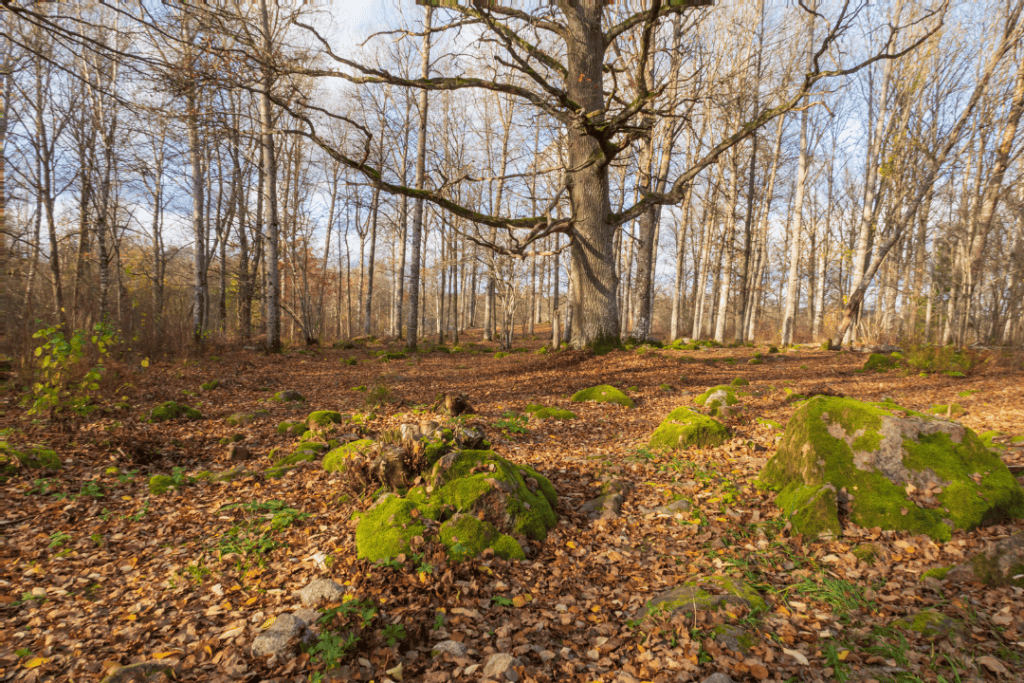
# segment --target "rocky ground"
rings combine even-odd
[[[1011,437],[1024,435],[1023,373],[991,361],[965,378],[899,371],[861,373],[865,354],[796,348],[768,354],[769,348],[617,351],[600,357],[571,351],[538,354],[542,339],[517,342],[524,349],[499,358],[493,345],[464,337],[456,353],[428,352],[381,360],[377,353],[402,349],[377,342],[353,349],[291,349],[280,357],[223,348],[183,361],[114,365],[104,385],[103,409],[78,422],[32,420],[8,391],[3,450],[33,455],[0,486],[0,680],[92,680],[303,681],[344,680],[387,681],[973,681],[1018,680],[1024,664],[1024,589],[941,579],[942,571],[1024,528],[1022,521],[959,533],[943,544],[923,536],[846,526],[838,540],[814,543],[794,533],[768,493],[753,486],[795,409],[789,395],[826,390],[864,400],[890,398],[911,411],[958,403],[948,414],[979,433],[994,430],[1002,458],[1019,475],[1024,456]],[[497,454],[546,475],[558,492],[558,523],[543,542],[526,541],[527,560],[510,562],[490,554],[455,562],[428,536],[406,555],[382,564],[356,559],[354,515],[374,502],[314,458],[281,464],[301,434],[277,433],[282,421],[302,422],[315,409],[361,416],[356,435],[379,438],[409,423],[449,420],[434,403],[439,392],[464,392],[473,410],[462,426],[481,427]],[[750,382],[740,407],[721,416],[734,435],[719,446],[664,453],[647,448],[652,433],[667,415],[712,387],[743,377]],[[618,387],[636,406],[570,401],[573,392],[603,384]],[[146,422],[153,408],[172,400],[199,410],[202,418]],[[571,410],[577,419],[527,417],[528,404]],[[306,401],[273,401],[283,391],[297,391]],[[49,470],[49,450],[63,467]],[[231,426],[226,417],[252,415]]]

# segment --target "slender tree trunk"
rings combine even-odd
[[[372,302],[374,283],[374,273],[379,205],[380,190],[375,187],[372,198],[370,228],[370,247],[367,268],[367,285],[364,316],[364,334],[369,335],[371,330],[372,312]]]
[[[424,202],[423,198],[417,198],[414,203],[411,240],[412,240],[412,253],[410,259],[410,295],[407,347],[415,351],[417,347],[420,307],[420,265]],[[425,184],[425,167],[428,109],[428,90],[421,90],[419,96],[419,124],[415,181],[416,189],[422,190]],[[433,7],[428,5],[425,10],[424,34],[421,52],[421,76],[425,79],[429,78],[430,68],[430,33]]]
[[[266,290],[266,343],[268,352],[277,353],[281,352],[280,318],[279,230],[277,186],[277,164],[270,97],[269,94],[273,85],[273,77],[270,65],[272,45],[267,0],[259,0],[261,27],[263,68],[262,91],[259,96],[260,131],[266,169],[266,193],[265,197],[268,223],[266,269],[267,283]]]

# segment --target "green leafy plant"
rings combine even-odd
[[[511,606],[514,604],[512,599],[511,599],[504,596],[496,595],[491,598],[494,603],[500,606]]]
[[[110,357],[110,349],[119,342],[113,327],[105,323],[96,323],[91,333],[86,330],[74,330],[68,338],[60,324],[40,329],[33,334],[33,338],[43,340],[33,353],[36,360],[35,378],[24,399],[29,415],[50,414],[68,411],[84,414],[89,412],[92,398],[99,389],[99,383],[105,371],[104,364]],[[96,363],[80,377],[76,367],[87,355],[97,357]]]
[[[121,519],[135,522],[139,522],[147,516],[151,502],[147,500],[136,512],[130,515],[122,515]]]
[[[78,494],[76,494],[72,497],[88,497],[101,498],[105,497],[103,487],[101,483],[97,481],[90,481],[83,484]]]
[[[59,482],[53,479],[43,478],[43,479],[34,479],[30,488],[26,493],[26,495],[37,495],[44,496],[53,494],[55,489],[59,487]]]
[[[49,548],[52,549],[58,549],[72,539],[71,535],[67,533],[58,531],[51,534],[49,538],[50,539]]]
[[[528,417],[519,414],[514,411],[505,411],[501,419],[494,423],[494,427],[501,429],[503,433],[525,434],[530,431],[526,426],[528,421]]]
[[[388,646],[389,647],[394,647],[398,641],[406,638],[407,634],[402,624],[390,624],[383,627],[381,634]]]
[[[203,565],[201,561],[193,563],[186,566],[184,576],[191,582],[197,585],[201,584],[211,573],[211,570]]]

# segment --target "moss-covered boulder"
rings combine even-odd
[[[574,419],[578,416],[570,411],[552,407],[547,407],[537,404],[530,404],[525,407],[524,412],[539,420],[544,420],[550,418],[563,421]]]
[[[202,419],[202,415],[200,411],[173,401],[168,401],[152,409],[149,418],[150,422],[160,422],[168,420],[184,418],[190,420]]]
[[[354,456],[367,454],[373,445],[372,441],[368,439],[360,439],[343,445],[330,451],[324,456],[322,465],[325,471],[331,472],[340,471],[344,471],[347,461]]]
[[[441,537],[453,557],[463,558],[489,548],[502,557],[517,559],[526,556],[516,536],[542,541],[558,521],[553,509],[558,496],[548,480],[531,467],[512,463],[489,450],[450,451],[440,458],[427,475],[425,484],[410,489],[405,497],[390,495],[378,500],[372,508],[361,515],[356,531],[357,553],[360,558],[378,560],[409,552],[413,539],[423,534],[424,518],[442,523]]]
[[[571,400],[575,402],[581,402],[590,401],[606,403],[615,403],[630,408],[634,408],[634,402],[620,390],[610,385],[601,385],[585,389],[574,394]]]
[[[172,477],[165,475],[153,475],[148,482],[148,486],[149,492],[153,495],[161,495],[174,486],[174,480]]]
[[[325,410],[310,412],[306,422],[310,429],[314,430],[318,427],[326,427],[333,424],[340,424],[344,421],[342,416],[338,411]]]
[[[927,412],[940,416],[956,416],[963,415],[965,411],[961,404],[955,403],[951,404],[933,404]]]
[[[736,387],[729,385],[718,385],[707,390],[694,399],[694,403],[699,406],[703,406],[711,416],[731,417],[740,409],[732,407],[739,404]]]
[[[200,388],[204,391],[211,391],[220,387],[221,383],[219,379],[214,379],[200,385]]]
[[[691,447],[714,447],[720,445],[730,438],[731,434],[728,428],[716,420],[684,407],[680,407],[670,413],[653,433],[648,443],[648,447],[655,450],[672,450]]]
[[[747,379],[740,377],[735,377],[729,384],[734,387],[743,386],[747,386],[751,383]]]
[[[905,410],[892,403],[866,403],[847,398],[815,396],[799,407],[789,422],[778,449],[759,476],[759,485],[780,492],[775,502],[793,517],[794,528],[805,535],[834,536],[840,534],[839,511],[856,525],[925,534],[938,541],[949,541],[953,529],[971,530],[979,526],[1024,516],[1024,492],[998,457],[991,454],[974,432],[956,423]]]
[[[275,461],[266,471],[265,476],[269,478],[280,478],[300,464],[304,462],[313,462],[319,457],[319,453],[324,449],[323,445],[315,443],[302,443],[297,447],[293,453]]]
[[[976,582],[991,586],[1004,586],[1009,585],[1024,588],[1024,532],[1018,532],[1010,536],[990,544],[984,551],[950,570],[946,575],[947,580],[957,582]]]

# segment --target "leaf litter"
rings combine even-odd
[[[0,628],[9,647],[0,649],[0,681],[96,680],[122,666],[149,661],[148,673],[186,681],[481,680],[488,657],[499,652],[515,657],[511,675],[526,681],[700,681],[718,671],[738,681],[1011,681],[1024,663],[1024,590],[951,584],[924,572],[961,563],[992,541],[1022,530],[1022,521],[956,534],[948,544],[898,532],[849,528],[834,542],[809,542],[798,536],[753,481],[772,453],[793,407],[786,397],[830,384],[861,400],[893,399],[912,410],[956,401],[966,408],[959,420],[976,431],[999,430],[993,442],[1011,468],[1024,464],[1017,436],[1024,431],[1024,408],[1019,401],[1020,373],[989,373],[967,379],[858,374],[863,357],[804,349],[755,367],[742,364],[753,349],[703,350],[696,364],[677,351],[549,354],[518,353],[496,360],[493,346],[478,340],[469,352],[417,354],[384,364],[372,354],[384,344],[353,350],[316,349],[275,357],[224,349],[221,357],[151,365],[134,384],[128,411],[99,413],[70,430],[31,423],[7,397],[10,447],[40,445],[58,452],[63,470],[16,475],[0,487]],[[272,448],[285,453],[296,441],[275,431],[277,424],[322,409],[362,414],[365,432],[374,435],[432,416],[429,408],[440,391],[465,392],[496,451],[512,461],[531,464],[551,480],[559,494],[557,527],[519,563],[486,555],[456,563],[429,541],[387,564],[356,559],[353,516],[371,501],[341,494],[336,475],[304,461],[278,479],[264,476]],[[647,451],[645,441],[664,416],[706,389],[741,376],[750,381],[743,412],[727,421],[735,436],[720,447],[663,454]],[[329,605],[304,652],[265,659],[251,657],[252,640],[299,604],[295,591],[324,576],[345,586],[345,603]],[[763,607],[722,601],[716,609],[693,606],[643,617],[647,601],[678,586],[715,577],[741,581],[764,597]],[[144,422],[151,407],[198,393],[198,385],[220,378],[223,387],[201,394],[201,421]],[[612,480],[630,484],[619,518],[591,520],[580,508]],[[524,432],[499,429],[495,424],[530,403],[572,409],[578,420],[530,420]],[[612,383],[638,402],[636,409],[568,401],[574,391]],[[331,627],[363,621],[360,640],[325,667]],[[253,461],[232,463],[221,440],[240,433]],[[148,478],[178,468],[178,484],[163,495],[150,495]],[[308,402],[279,404],[268,399],[283,389],[298,390]],[[384,387],[385,403],[372,407],[359,387]],[[237,413],[257,413],[250,423],[229,428],[222,418]],[[931,613],[934,627],[918,631],[902,626]],[[442,640],[466,646],[433,656]],[[722,594],[712,581],[702,589]]]

